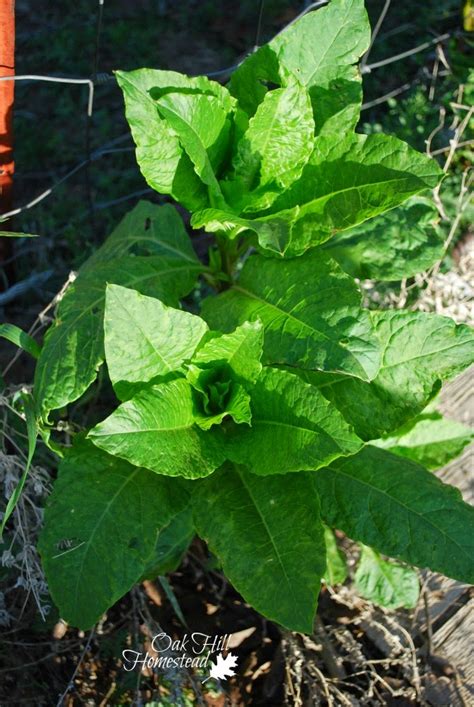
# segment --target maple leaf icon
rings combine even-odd
[[[217,656],[216,664],[211,661],[211,668],[210,675],[202,682],[205,682],[211,678],[218,680],[224,680],[236,674],[232,668],[237,667],[237,657],[230,653],[225,657],[220,652]]]

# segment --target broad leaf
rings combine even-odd
[[[379,346],[372,331],[369,313],[361,308],[359,291],[353,280],[342,272],[335,263],[318,252],[294,260],[278,261],[255,255],[248,259],[236,284],[223,294],[206,300],[203,307],[203,315],[213,328],[226,331],[245,321],[262,320],[265,330],[263,362],[269,364],[281,364],[349,373],[369,380],[376,375],[379,365]]]
[[[359,594],[370,601],[389,609],[405,608],[411,609],[416,606],[419,596],[419,582],[417,572],[411,568],[394,562],[385,560],[374,550],[366,546],[362,546],[361,555],[354,578],[354,585]]]
[[[177,485],[142,468],[133,467],[102,452],[89,443],[83,441],[74,445],[60,465],[59,475],[45,513],[45,526],[40,538],[39,547],[51,594],[60,611],[61,617],[75,626],[86,629],[100,619],[101,615],[136,583],[142,575],[155,545],[158,531],[166,526],[177,512],[187,504],[187,494]]]
[[[437,223],[439,216],[438,212],[432,201],[421,197],[412,197],[406,204],[368,222],[347,231],[328,241],[323,246],[324,250],[340,264],[344,271],[359,279],[398,280],[426,270],[443,256],[444,237]]]
[[[159,255],[185,262],[194,265],[199,262],[181,217],[175,207],[169,204],[157,205],[147,201],[140,201],[133,209],[124,216],[102,245],[96,250],[92,254],[79,270],[81,274],[93,268],[99,263],[107,263],[111,260],[126,255]]]
[[[432,470],[442,467],[460,454],[463,450],[474,438],[474,432],[464,425],[456,421],[445,418],[437,412],[424,413],[389,435],[375,441],[371,443],[381,448],[388,449],[393,453],[409,458]]]
[[[211,473],[222,464],[225,459],[221,435],[213,431],[204,432],[195,423],[194,409],[195,405],[191,387],[186,380],[181,378],[154,386],[140,392],[133,398],[119,406],[116,411],[90,431],[88,435],[92,442],[109,453],[125,459],[135,465],[145,467],[159,474],[170,476],[182,476],[190,479],[202,477]]]
[[[176,134],[181,144],[194,166],[196,173],[202,181],[209,189],[210,203],[218,206],[225,204],[216,175],[217,168],[226,154],[231,127],[227,112],[217,97],[211,95],[175,93],[166,92],[156,103],[159,112]]]
[[[421,567],[428,567],[460,581],[474,583],[474,567],[472,560],[474,549],[474,508],[463,502],[458,490],[442,482],[420,465],[384,450],[368,446],[354,456],[337,460],[314,474],[314,481],[320,496],[322,517],[327,524],[340,529],[352,538],[370,546],[384,554]]]
[[[355,126],[358,119],[362,95],[360,75],[355,64],[369,46],[370,28],[363,0],[333,0],[328,6],[308,14],[283,31],[268,44],[249,56],[233,74],[230,84],[230,90],[250,116],[254,114],[267,93],[267,84],[285,85],[294,76],[309,90],[314,110],[317,134],[328,130],[341,133],[350,132]]]
[[[435,161],[416,151],[396,138],[378,134],[369,136],[354,134],[342,140],[339,134],[329,134],[316,139],[314,150],[303,171],[301,178],[275,200],[271,207],[271,214],[256,214],[254,218],[235,217],[231,212],[205,209],[194,214],[192,224],[194,228],[205,227],[208,231],[225,230],[233,237],[246,229],[256,232],[261,247],[279,255],[296,256],[328,240],[338,232],[348,229],[401,204],[408,198],[435,186],[443,174]]]
[[[324,533],[326,548],[326,571],[323,579],[328,585],[333,586],[337,584],[342,584],[346,579],[348,574],[346,556],[338,547],[334,531],[324,525]]]
[[[127,388],[127,383],[140,383],[147,382],[158,376],[162,376],[181,368],[184,361],[191,359],[196,348],[208,328],[202,319],[189,313],[164,305],[160,300],[142,295],[137,291],[115,285],[107,285],[104,321],[105,352],[109,376],[119,396],[121,390]]]
[[[218,473],[199,483],[192,497],[195,523],[198,534],[208,543],[210,548],[221,560],[225,574],[246,600],[267,617],[293,630],[311,632],[321,580],[325,567],[324,530],[319,517],[319,504],[309,477],[303,473],[285,477],[276,476],[261,478],[243,470],[227,465]]]
[[[179,566],[185,553],[189,546],[194,536],[195,532],[191,507],[189,506],[174,515],[167,526],[160,530],[155,547],[150,557],[146,568],[141,579],[154,579],[159,576],[175,571]]]
[[[311,154],[314,140],[314,122],[311,104],[307,91],[299,84],[294,82],[287,87],[269,92],[249,123],[248,129],[239,142],[234,160],[235,178],[243,183],[245,187],[242,203],[244,210],[251,211],[268,208],[280,192],[290,186],[300,175]],[[232,180],[228,186],[233,187]]]
[[[403,425],[420,413],[434,395],[438,392],[442,382],[453,377],[469,366],[474,360],[474,332],[465,325],[456,325],[450,318],[419,312],[400,312],[395,310],[373,313],[373,317],[383,353],[382,362],[377,376],[369,385],[354,378],[319,374],[304,374],[307,380],[318,384],[322,393],[335,404],[360,437],[367,440],[379,437]]]
[[[353,454],[360,449],[362,442],[352,431],[336,408],[331,405],[317,389],[305,383],[296,376],[282,370],[265,368],[251,391],[251,407],[252,415],[251,428],[244,425],[229,430],[228,455],[231,460],[245,465],[255,474],[268,475],[305,470],[316,470],[339,457]]]
[[[317,134],[330,131],[343,134],[352,130],[358,121],[362,95],[360,75],[356,63],[368,48],[370,39],[370,27],[363,0],[333,0],[327,6],[308,14],[279,34],[269,45],[275,52],[281,65],[287,70],[295,74],[300,82],[308,88],[311,98],[315,115]]]
[[[195,171],[192,163],[181,145],[178,134],[159,114],[157,101],[169,92],[181,92],[185,95],[208,95],[217,97],[230,105],[230,98],[222,86],[203,77],[192,78],[175,72],[145,69],[130,72],[116,71],[117,81],[124,94],[126,115],[137,147],[136,154],[138,164],[148,184],[154,189],[162,193],[169,194],[191,210],[204,206],[208,200],[206,190]]]
[[[97,371],[104,359],[103,315],[106,282],[134,288],[143,294],[157,297],[169,305],[177,305],[178,299],[190,291],[202,267],[192,252],[190,241],[176,212],[168,206],[141,205],[124,219],[101,249],[84,265],[75,281],[68,289],[58,305],[56,320],[47,333],[35,373],[34,391],[38,413],[46,420],[50,411],[62,407],[79,398],[96,378]],[[136,249],[146,249],[155,254],[150,257],[124,255]]]

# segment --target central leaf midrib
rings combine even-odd
[[[236,471],[236,473],[249,497],[256,512],[260,519],[272,546],[288,588],[294,601],[294,605],[296,608],[299,604],[298,598],[295,595],[294,588],[287,573],[287,572],[272,534],[264,516],[259,507],[250,489],[246,483],[242,475]]]

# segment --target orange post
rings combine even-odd
[[[14,166],[13,155],[13,140],[12,119],[14,99],[14,81],[0,81],[0,198],[1,212],[10,211],[12,204],[12,186]],[[0,0],[0,76],[10,76],[14,74],[15,24],[15,0]],[[0,262],[7,257],[11,239],[0,238]],[[0,224],[0,230],[5,230],[6,223]]]

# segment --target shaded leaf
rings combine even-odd
[[[176,305],[179,299],[191,290],[202,267],[192,252],[189,239],[177,213],[169,206],[163,207],[142,203],[126,216],[111,236],[83,267],[74,283],[69,287],[58,305],[55,321],[46,334],[43,348],[36,367],[34,392],[38,414],[46,420],[50,411],[62,407],[79,398],[96,378],[97,372],[104,359],[103,322],[106,282],[131,287],[144,294],[157,297],[167,304]],[[154,254],[149,257],[126,255],[137,249],[145,249]]]
[[[384,450],[368,446],[352,457],[337,460],[328,467],[313,474],[315,484],[320,496],[322,517],[329,526],[339,528],[350,537],[370,546],[381,553],[420,567],[427,567],[453,578],[470,583],[474,581],[474,567],[472,561],[474,546],[474,508],[463,502],[458,490],[442,482],[420,465]]]
[[[200,482],[192,496],[194,515],[197,532],[208,543],[210,548],[221,560],[225,574],[246,600],[267,617],[293,630],[311,632],[321,580],[325,567],[324,530],[319,518],[318,499],[312,488],[311,479],[303,473],[286,477],[276,476],[261,478],[243,470],[225,466],[221,471]]]
[[[426,270],[442,257],[444,248],[444,237],[437,225],[439,214],[432,201],[421,197],[413,197],[403,205],[362,225],[344,232],[324,244],[323,249],[340,264],[345,272],[360,279],[398,280]]]
[[[93,625],[109,607],[129,590],[142,576],[155,544],[158,531],[167,526],[173,516],[187,505],[187,494],[176,484],[143,468],[134,467],[99,450],[89,443],[81,440],[70,450],[60,466],[59,475],[45,513],[45,526],[40,538],[39,547],[51,594],[60,611],[61,617],[73,625],[85,629]]]
[[[141,579],[154,579],[160,575],[164,575],[175,571],[181,563],[183,557],[192,540],[195,533],[191,507],[186,507],[171,518],[170,523],[159,532],[155,547],[152,553],[148,560],[147,566]]]

